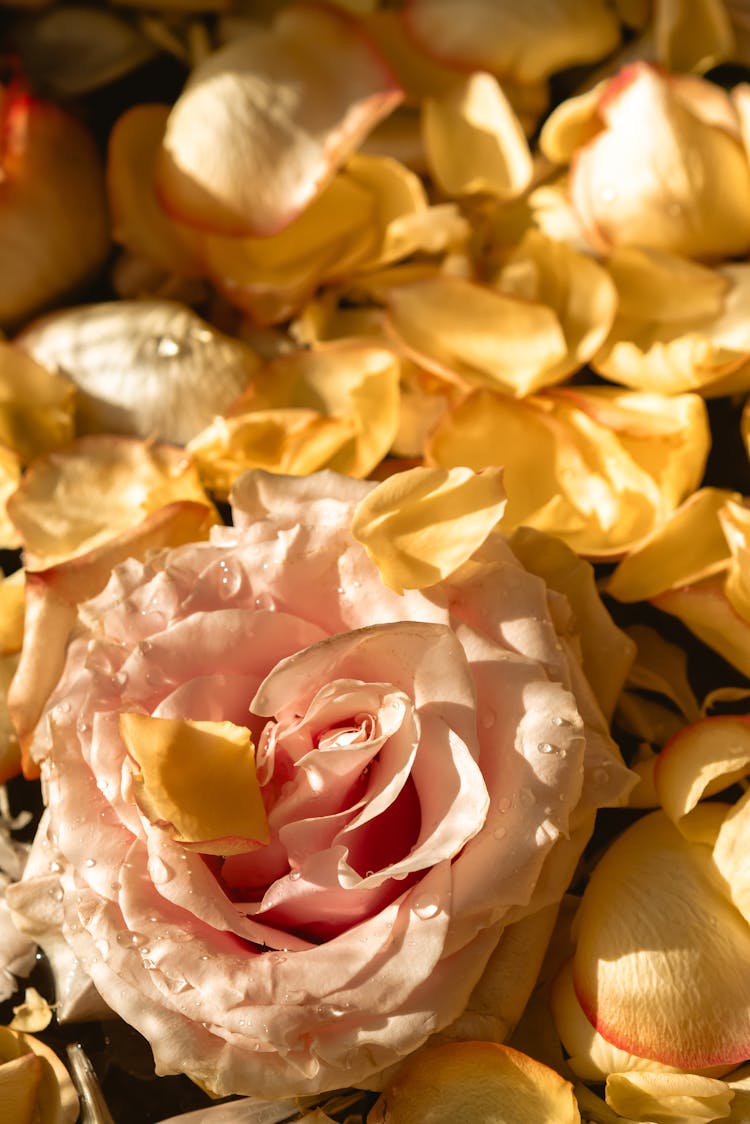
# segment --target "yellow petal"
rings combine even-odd
[[[13,1019],[9,1025],[12,1030],[34,1033],[44,1030],[51,1022],[53,1015],[52,1009],[46,999],[33,987],[26,987],[23,1003],[13,1007]]]
[[[356,23],[330,7],[302,4],[282,9],[271,29],[257,28],[219,49],[193,70],[186,87],[170,114],[157,171],[158,191],[168,210],[195,226],[226,235],[270,235],[287,226],[300,214],[377,121],[389,113],[403,96],[373,44],[358,29]]]
[[[672,821],[682,829],[682,822],[704,796],[713,795],[750,773],[750,719],[721,715],[706,718],[684,727],[668,741],[657,758],[654,776],[657,794],[665,811]]]
[[[29,1053],[0,1065],[0,1101],[9,1120],[16,1124],[34,1124],[38,1118],[37,1113],[38,1094],[43,1072],[43,1061],[33,1053]]]
[[[120,732],[128,752],[140,768],[134,778],[134,788],[138,805],[152,821],[170,826],[178,843],[200,844],[199,850],[220,855],[248,850],[252,843],[268,843],[268,825],[255,767],[254,749],[249,729],[226,722],[197,722],[188,720],[156,718],[137,713],[122,713],[119,720]]]
[[[707,454],[709,437],[704,402],[693,394],[670,398],[653,395],[622,394],[609,388],[574,387],[543,392],[518,402],[490,392],[476,392],[445,414],[428,441],[428,459],[447,468],[460,463],[477,469],[500,463],[504,466],[508,505],[504,522],[509,528],[525,523],[562,538],[579,553],[600,558],[617,556],[659,526],[698,483]]]
[[[522,127],[500,85],[492,74],[476,71],[441,96],[426,98],[423,104],[424,139],[429,165],[435,180],[447,195],[461,195],[485,192],[504,200],[516,198],[524,192],[531,181],[533,170],[532,156]]]
[[[133,106],[119,117],[110,132],[108,143],[106,177],[114,240],[170,273],[185,277],[197,277],[201,275],[199,259],[199,239],[188,227],[173,220],[159,202],[154,186],[154,173],[170,110],[169,105],[145,104]]]
[[[183,450],[123,437],[93,436],[78,439],[63,450],[35,459],[8,504],[9,513],[22,539],[27,569],[40,570],[87,553],[126,530],[135,526],[151,513],[175,501],[194,501],[212,507],[200,484],[195,466]]]
[[[724,578],[706,579],[687,585],[665,590],[652,598],[653,603],[658,608],[677,617],[700,639],[746,675],[750,675],[750,621],[736,611],[726,595]]]
[[[580,1116],[571,1085],[551,1069],[510,1047],[491,1042],[456,1042],[419,1052],[411,1058],[391,1081],[368,1117],[369,1124],[476,1124],[580,1124]]]
[[[669,70],[677,72],[704,71],[732,58],[734,47],[734,38],[729,10],[720,0],[669,0],[671,2],[656,4],[654,14],[654,27],[658,59]]]
[[[23,639],[23,625],[25,592],[24,571],[20,569],[7,577],[0,579],[0,656],[5,656],[20,651]]]
[[[19,456],[11,450],[0,445],[0,548],[7,549],[13,549],[21,545],[21,538],[7,511],[7,502],[15,492],[21,478],[21,464]]]
[[[395,438],[399,421],[399,359],[391,349],[375,341],[351,339],[340,339],[335,342],[292,351],[269,363],[231,410],[232,416],[259,409],[275,409],[293,407],[319,411],[323,416],[343,419],[350,423],[356,435],[328,463],[328,467],[345,474],[360,477],[367,476],[389,452]]]
[[[599,101],[606,87],[606,82],[601,81],[590,89],[568,98],[553,108],[541,128],[539,142],[541,151],[551,162],[561,164],[568,163],[576,150],[594,137],[602,128],[598,112]]]
[[[719,887],[711,850],[727,807],[706,802],[694,814],[702,813],[704,842],[688,842],[662,812],[654,812],[633,824],[611,845],[596,868],[585,891],[578,916],[578,942],[574,963],[575,989],[587,1017],[605,1038],[630,1052],[690,1070],[744,1061],[750,1048],[750,980],[736,968],[750,957],[750,927]]]
[[[591,359],[605,340],[614,319],[617,303],[615,288],[606,271],[589,256],[579,253],[569,246],[546,237],[541,232],[530,230],[499,272],[494,284],[503,292],[540,303],[552,309],[558,317],[566,341],[566,354],[555,369],[548,371],[548,383],[552,382],[553,373],[560,379],[577,370]]]
[[[728,812],[720,827],[713,851],[713,858],[719,872],[725,881],[727,891],[733,903],[748,923],[750,923],[750,871],[748,871],[748,847],[750,843],[750,804],[747,791]]]
[[[600,102],[600,113],[607,128],[577,152],[571,173],[571,196],[593,245],[605,250],[619,244],[648,246],[696,257],[714,257],[742,255],[750,246],[750,166],[737,136],[701,116],[700,96],[721,96],[721,90],[690,76],[668,76],[640,62],[624,69],[609,85]]]
[[[697,1124],[701,1121],[711,1121],[724,1118],[728,1115],[734,1094],[724,1081],[694,1074],[659,1073],[646,1071],[626,1074],[613,1074],[607,1079],[605,1094],[607,1103],[620,1115],[655,1124]]]
[[[725,594],[732,607],[739,616],[750,621],[750,508],[748,504],[729,499],[719,512],[719,519],[732,556],[732,561],[724,588]]]
[[[74,430],[73,415],[75,391],[68,381],[52,374],[18,347],[0,341],[0,443],[16,452],[24,463],[39,453],[44,453],[72,439]]]
[[[731,555],[718,516],[728,499],[738,495],[721,489],[703,488],[693,494],[650,536],[622,560],[607,582],[607,592],[621,601],[631,602],[648,599],[675,586],[687,584],[726,570]]]
[[[556,369],[567,350],[562,328],[555,312],[540,303],[524,301],[471,281],[441,277],[394,288],[390,294],[389,327],[410,356],[419,364],[450,380],[495,387],[513,395],[525,395],[557,379]]]
[[[616,46],[619,40],[619,29],[614,14],[602,0],[508,0],[501,4],[486,0],[412,0],[405,12],[411,34],[428,55],[462,68],[483,69],[502,75],[508,75],[523,83],[532,83],[568,66],[602,58]]]
[[[189,448],[205,486],[222,499],[226,499],[233,484],[239,476],[253,468],[289,475],[305,475],[329,466],[357,436],[357,423],[351,418],[323,416],[319,411],[297,407],[260,410],[227,418],[218,418],[190,443]]]
[[[606,268],[616,285],[618,301],[618,315],[627,320],[674,322],[681,322],[714,317],[721,312],[730,284],[729,280],[718,271],[662,250],[640,247],[624,246],[615,248],[606,260]]]
[[[502,516],[506,504],[501,471],[492,468],[475,475],[470,469],[454,468],[448,471],[441,469],[415,468],[393,475],[381,483],[358,504],[352,520],[352,534],[362,544],[379,569],[384,583],[399,594],[410,588],[424,588],[448,576],[467,560],[489,535]]]

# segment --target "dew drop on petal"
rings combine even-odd
[[[148,868],[149,874],[153,882],[158,885],[162,885],[171,880],[173,876],[173,872],[169,866],[157,855],[150,858],[148,864]]]
[[[498,810],[501,814],[505,814],[509,811],[512,802],[510,798],[506,796],[502,796],[498,801],[497,806]]]
[[[503,826],[497,826],[493,832],[494,837],[499,840],[504,839],[507,835],[507,829]]]
[[[557,747],[549,742],[540,742],[537,746],[537,750],[541,753],[547,755],[553,754],[557,752]]]
[[[439,899],[433,894],[425,894],[417,896],[412,907],[414,913],[419,917],[423,919],[429,919],[435,916],[439,912],[440,906]]]
[[[84,867],[90,869],[96,866],[96,860],[92,858],[89,858],[84,861]]]
[[[289,878],[294,881],[300,880],[301,876],[301,872],[298,870],[292,870],[289,875]]]

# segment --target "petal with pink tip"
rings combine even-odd
[[[271,30],[259,29],[219,49],[195,69],[169,118],[157,170],[158,191],[167,210],[195,227],[225,235],[270,235],[282,229],[301,213],[378,120],[386,116],[401,100],[403,93],[373,45],[344,13],[323,5],[299,3],[282,10]]]
[[[654,776],[657,794],[666,813],[675,824],[682,829],[684,820],[703,797],[723,790],[747,774],[750,769],[750,717],[719,715],[706,718],[685,727],[668,740],[656,761]]]
[[[712,846],[727,810],[725,805],[705,804],[700,807],[704,842],[688,842],[662,811],[653,813],[633,824],[612,844],[596,868],[585,891],[578,916],[578,942],[574,960],[574,982],[579,1001],[591,1022],[608,1041],[630,1052],[683,1068],[696,1069],[742,1061],[750,1051],[750,981],[740,967],[750,959],[750,927],[719,886],[713,862]]]

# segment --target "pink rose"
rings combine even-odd
[[[611,649],[610,695],[617,690],[629,648],[596,599],[588,570],[565,547],[563,565],[549,560],[542,535],[510,544],[496,533],[450,578],[420,592],[393,593],[350,532],[351,512],[373,485],[326,473],[298,480],[251,472],[237,484],[233,497],[234,527],[215,528],[211,539],[119,565],[102,593],[81,606],[62,675],[34,735],[32,752],[40,764],[48,805],[26,878],[7,892],[16,923],[57,954],[63,937],[67,972],[77,958],[108,1005],[151,1041],[159,1073],[184,1072],[217,1093],[289,1096],[364,1082],[458,1020],[484,1008],[489,1034],[508,1032],[501,1009],[488,1013],[485,988],[507,978],[508,1008],[518,1014],[534,981],[543,942],[522,970],[504,955],[512,929],[559,901],[592,826],[596,806],[618,801],[629,781],[583,671],[579,627],[568,600],[522,565],[514,549],[570,576],[571,599]],[[127,745],[120,714],[232,725],[252,735],[268,835],[230,819],[238,798],[221,771],[187,796],[199,810],[164,818],[165,793],[149,780],[139,745]],[[203,838],[189,834],[206,815],[218,827]]]

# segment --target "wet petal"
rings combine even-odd
[[[169,825],[179,843],[199,844],[201,852],[224,855],[237,851],[243,853],[269,840],[268,824],[255,768],[255,755],[249,728],[227,722],[206,722],[152,717],[135,713],[121,713],[119,721],[120,732],[128,752],[138,767],[134,772],[134,794],[139,807],[153,823]]]
[[[490,73],[476,72],[441,96],[426,98],[423,104],[423,128],[428,161],[435,180],[447,195],[461,195],[485,192],[504,200],[519,197],[531,182],[533,167],[531,154],[522,127],[500,85]]]
[[[40,363],[67,376],[78,388],[78,408],[82,432],[126,434],[183,444],[226,409],[245,388],[261,362],[250,347],[218,331],[186,306],[172,301],[145,300],[106,302],[51,313],[32,324],[18,339],[18,343]]]
[[[228,235],[269,235],[287,226],[300,214],[377,121],[391,111],[402,98],[401,92],[376,50],[351,20],[332,8],[301,4],[282,10],[271,30],[260,29],[222,47],[195,69],[169,117],[157,173],[160,194],[168,210],[197,227]],[[328,80],[332,71],[338,78],[334,84]]]
[[[421,1051],[409,1060],[387,1086],[368,1118],[369,1124],[417,1124],[428,1119],[435,1124],[489,1124],[492,1120],[505,1124],[527,1124],[531,1120],[553,1120],[558,1124],[580,1124],[580,1116],[571,1085],[550,1068],[507,1046],[491,1042],[456,1042]]]
[[[702,806],[704,842],[688,842],[661,811],[653,813],[633,824],[612,844],[597,867],[585,891],[578,917],[578,941],[574,964],[575,989],[587,1017],[605,1038],[632,1053],[689,1069],[740,1062],[750,1049],[750,982],[735,968],[750,956],[750,928],[718,885],[711,850],[727,807],[708,803]]]
[[[477,474],[468,469],[455,468],[450,470],[416,468],[391,476],[376,487],[356,507],[352,522],[352,533],[376,564],[386,585],[398,593],[431,585],[452,573],[473,554],[500,520],[506,504],[501,471],[489,469]]]
[[[587,0],[583,3],[572,0],[515,0],[499,5],[490,0],[410,0],[404,12],[411,34],[427,54],[458,67],[488,70],[503,76],[508,75],[521,82],[534,82],[573,64],[596,60],[609,53],[619,41],[619,29],[613,13],[601,0]]]

